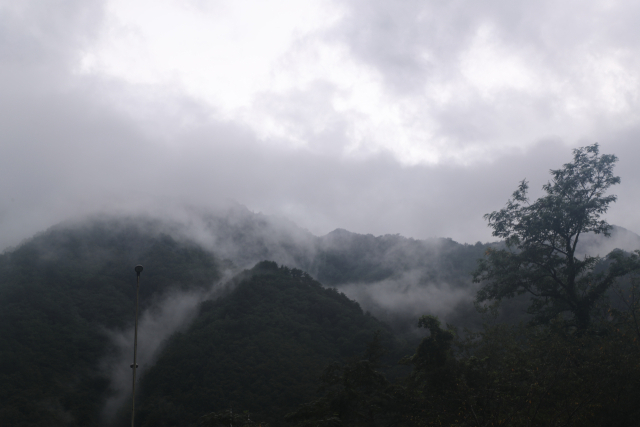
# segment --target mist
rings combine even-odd
[[[578,256],[582,256],[587,255],[597,257],[604,257],[616,248],[628,252],[632,252],[640,249],[640,236],[622,227],[614,225],[608,237],[603,235],[597,235],[593,233],[588,233],[580,237],[576,251]]]
[[[471,305],[475,297],[476,287],[469,286],[464,288],[452,286],[446,283],[425,283],[420,271],[411,271],[396,279],[389,279],[374,283],[360,284],[354,283],[341,286],[337,288],[350,298],[358,301],[362,308],[378,318],[402,329],[417,325],[417,320],[424,315],[435,315],[446,322],[451,320],[458,315],[457,310],[462,305]]]
[[[228,292],[230,280],[233,274],[231,270],[225,270],[222,279],[215,283],[208,289],[192,291],[182,291],[174,290],[156,298],[150,306],[139,314],[137,354],[138,367],[137,371],[136,389],[138,392],[143,385],[145,372],[153,366],[167,341],[173,334],[185,331],[197,315],[200,304],[204,301],[218,298],[223,291]],[[111,352],[99,362],[100,370],[110,381],[109,396],[103,406],[102,417],[108,424],[113,423],[121,410],[126,406],[126,402],[131,399],[132,381],[132,371],[134,330],[133,326],[124,330],[105,330],[111,345]],[[140,281],[140,286],[146,286],[143,270]]]

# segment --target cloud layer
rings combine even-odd
[[[226,2],[86,2],[66,0],[54,3],[0,1],[0,190],[0,247],[5,248],[60,220],[97,211],[149,211],[164,215],[183,205],[207,206],[230,197],[254,210],[287,217],[318,235],[339,227],[362,233],[397,233],[418,238],[441,236],[468,242],[491,239],[481,215],[502,207],[520,179],[527,178],[535,191],[548,180],[548,170],[571,160],[571,148],[600,141],[602,152],[618,154],[622,184],[614,190],[620,201],[610,210],[609,220],[638,233],[637,209],[639,110],[637,7],[626,2],[535,2],[402,2],[312,2],[307,5],[286,1],[236,3]]]

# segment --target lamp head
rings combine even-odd
[[[139,277],[140,273],[143,271],[143,267],[142,265],[138,265],[136,266],[135,267],[135,271]]]

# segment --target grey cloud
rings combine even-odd
[[[433,117],[437,127],[436,136],[461,149],[468,148],[502,150],[507,141],[514,146],[532,144],[543,138],[597,136],[612,127],[622,128],[633,113],[603,114],[602,105],[609,101],[601,97],[612,96],[630,112],[638,109],[637,84],[629,88],[615,73],[630,74],[632,81],[637,74],[640,49],[637,24],[640,8],[625,2],[530,2],[414,1],[398,2],[353,0],[347,3],[348,13],[325,37],[330,40],[347,46],[353,56],[383,76],[385,89],[400,104],[406,101],[422,105],[415,122]],[[514,55],[535,79],[537,87],[524,89],[505,87],[488,97],[480,91],[468,86],[461,72],[466,55],[483,28],[489,28],[500,47],[499,56]],[[454,100],[441,104],[425,89],[426,85],[433,87],[453,85]],[[631,116],[635,124],[638,117]]]
[[[19,2],[5,1],[0,2],[0,55],[4,70],[13,66],[18,66],[24,71],[24,66],[43,67],[42,71],[54,72],[57,65],[69,65],[79,58],[81,51],[97,36],[103,17],[103,1],[89,2],[78,0],[65,0],[45,3],[33,0],[27,0]]]
[[[4,148],[15,151],[4,156],[0,182],[5,197],[2,203],[0,223],[5,246],[66,217],[95,211],[142,210],[165,213],[184,205],[209,206],[227,198],[234,199],[254,210],[287,217],[316,234],[323,234],[339,226],[355,232],[376,234],[397,233],[418,238],[442,236],[464,242],[487,241],[491,238],[482,218],[483,214],[502,207],[521,179],[531,180],[532,196],[548,179],[548,170],[571,160],[570,150],[556,142],[542,143],[530,150],[512,152],[499,159],[466,167],[450,165],[405,167],[383,154],[366,160],[351,160],[315,154],[305,150],[294,151],[264,146],[247,129],[227,124],[210,124],[175,136],[162,144],[152,142],[131,123],[107,110],[88,118],[86,113],[97,107],[85,99],[85,108],[68,106],[69,100],[62,97],[59,104],[65,112],[74,111],[73,118],[62,114],[44,123],[37,131],[19,128],[14,131],[21,143]],[[620,205],[636,207],[636,200],[621,196]],[[634,229],[633,224],[621,219],[618,224]],[[43,114],[53,114],[57,110],[52,104]],[[603,152],[612,152],[604,145]]]
[[[452,164],[405,166],[385,152],[357,159],[339,155],[340,149],[316,150],[317,146],[333,144],[340,148],[346,142],[345,119],[330,108],[326,95],[333,89],[320,82],[312,88],[311,99],[303,92],[284,98],[270,98],[267,94],[257,100],[295,128],[294,133],[313,142],[309,148],[291,149],[275,141],[262,141],[247,127],[237,123],[212,120],[208,107],[188,97],[153,86],[132,86],[121,82],[74,74],[71,61],[100,24],[101,6],[91,7],[84,2],[62,2],[57,9],[39,9],[33,2],[19,14],[4,15],[12,24],[3,28],[6,44],[2,53],[27,50],[0,67],[0,139],[0,248],[5,248],[65,218],[103,211],[116,212],[140,211],[167,215],[185,205],[207,207],[225,199],[234,199],[253,210],[285,217],[319,235],[340,227],[359,233],[400,234],[415,238],[450,237],[461,242],[492,241],[482,215],[502,207],[521,178],[529,179],[533,196],[548,179],[548,169],[557,168],[572,158],[567,140],[546,139],[526,148],[492,152],[469,166]],[[611,211],[612,222],[638,232],[636,189],[640,178],[636,167],[638,127],[629,126],[619,129],[609,124],[597,135],[588,137],[581,146],[599,139],[604,152],[620,155],[619,172],[624,183],[614,190],[620,200]],[[490,140],[494,126],[512,126],[472,105],[441,113],[440,124],[462,140],[477,135]],[[414,26],[396,23],[379,35],[374,27],[361,35],[349,35],[374,53],[372,36],[396,40],[393,31]],[[369,13],[393,12],[407,19],[420,15],[414,2],[396,10],[379,1]],[[474,14],[451,9],[448,13],[464,24]],[[324,112],[322,131],[314,131],[311,122],[317,112]],[[415,53],[392,46],[386,49],[411,58]],[[539,141],[532,129],[522,128],[523,138]],[[458,118],[468,118],[466,130]],[[441,30],[443,40],[449,30]]]
[[[561,4],[551,1],[534,2],[516,1],[507,3],[500,1],[479,2],[467,1],[407,1],[400,4],[394,2],[353,0],[347,3],[349,11],[330,36],[348,45],[359,58],[380,70],[390,82],[411,91],[415,91],[416,79],[432,77],[435,66],[442,67],[443,73],[457,73],[459,56],[468,48],[481,25],[489,25],[496,31],[501,42],[517,51],[526,52],[532,66],[571,67],[571,62],[587,48],[596,53],[613,47],[638,49],[637,19],[640,14],[640,7],[623,2],[566,2]],[[419,59],[423,52],[433,59],[424,61]]]

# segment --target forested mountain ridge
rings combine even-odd
[[[220,256],[231,260],[240,267],[249,267],[262,260],[268,259],[287,266],[302,269],[326,285],[336,286],[351,283],[370,283],[392,278],[417,269],[425,271],[425,278],[468,283],[468,274],[475,266],[475,261],[487,246],[479,242],[474,245],[460,244],[448,238],[434,238],[419,240],[396,235],[375,236],[353,233],[343,229],[337,229],[323,236],[316,236],[285,219],[251,212],[244,206],[232,204],[213,212],[195,212],[194,214],[203,224],[199,229],[202,243]]]
[[[421,314],[436,313],[462,327],[470,319],[475,288],[468,275],[490,244],[460,244],[448,239],[417,240],[395,235],[377,236],[356,234],[340,229],[318,238],[289,222],[249,212],[246,208],[236,207],[240,211],[196,217],[198,236],[189,224],[143,217],[96,217],[80,222],[61,224],[41,233],[0,255],[0,424],[5,425],[54,425],[77,426],[104,425],[105,401],[120,393],[114,402],[121,406],[130,382],[130,339],[127,331],[132,328],[135,291],[134,265],[143,264],[141,299],[142,317],[167,314],[169,324],[160,322],[151,331],[156,344],[141,365],[141,376],[158,356],[159,368],[150,369],[147,383],[162,381],[156,372],[171,371],[170,355],[181,354],[173,342],[206,341],[201,334],[212,333],[205,325],[215,324],[224,330],[234,323],[220,315],[223,306],[234,301],[241,307],[245,299],[261,295],[250,307],[279,303],[268,296],[287,295],[291,288],[281,288],[298,276],[313,291],[299,300],[313,300],[314,292],[367,320],[358,338],[346,338],[346,342],[355,344],[346,352],[335,351],[335,343],[320,341],[330,352],[315,360],[308,352],[317,343],[307,340],[308,347],[293,351],[303,360],[311,361],[300,371],[307,379],[320,364],[362,351],[363,341],[376,328],[389,331],[359,308],[385,314],[387,320],[413,325]],[[247,320],[234,324],[255,342],[241,342],[237,347],[261,348],[265,343],[261,335],[252,335],[262,327],[289,330],[291,325],[264,309],[262,317],[246,312]],[[264,264],[260,274],[248,273],[233,281],[227,281],[252,259],[263,256],[267,259],[272,256],[282,266],[265,275],[274,264]],[[198,308],[204,309],[195,324],[201,329],[180,329],[170,323],[175,310],[190,310],[191,315],[179,317],[185,322],[198,314]],[[286,318],[309,315],[307,330],[323,332],[326,322],[315,322],[312,311],[300,313],[291,308]],[[624,229],[615,228],[612,241],[634,245],[640,238]],[[150,418],[155,409],[163,407],[168,395],[150,393],[146,411]],[[260,276],[263,285],[270,273],[278,281],[253,288],[245,284]],[[233,397],[230,384],[204,392]],[[315,386],[311,381],[300,384],[300,396],[307,398]],[[116,389],[113,362],[118,364],[125,382]],[[231,291],[241,283],[253,290],[244,298]],[[164,353],[161,340],[174,331],[179,332]],[[226,403],[248,402],[246,389]],[[223,298],[200,305],[199,300],[210,298],[214,288]],[[189,306],[179,306],[180,295],[195,295]],[[596,239],[586,236],[585,248],[601,247]],[[328,325],[343,325],[344,333],[350,332],[341,320],[329,320]],[[269,366],[288,355],[275,352]],[[190,417],[205,409],[210,399],[205,399]],[[287,334],[273,332],[271,338],[286,341]],[[260,413],[267,403],[245,407]],[[339,292],[323,289],[319,283],[337,287]],[[398,348],[391,339],[386,341],[388,348]],[[263,392],[277,399],[279,394],[268,390]],[[174,408],[173,414],[185,414],[184,409]],[[159,336],[158,331],[167,325],[171,326]],[[213,284],[230,283],[226,289]],[[283,404],[278,411],[292,409]],[[305,342],[298,340],[287,348]],[[347,300],[354,297],[360,304]]]
[[[226,271],[238,271],[231,262],[223,260],[191,239],[180,224],[139,217],[98,217],[75,223],[61,224],[41,233],[0,255],[0,384],[0,418],[4,425],[34,425],[44,420],[63,425],[99,425],[105,400],[113,393],[110,374],[105,371],[104,361],[116,348],[109,331],[124,330],[132,326],[135,289],[133,266],[139,263],[145,266],[140,290],[141,314],[148,312],[167,294],[199,290],[204,296]],[[363,344],[359,339],[347,341],[355,346]],[[348,306],[360,311],[356,303],[350,302]],[[340,300],[347,303],[346,297],[340,296]],[[311,280],[305,272],[304,280]]]
[[[335,290],[325,288],[301,270],[280,267],[274,262],[263,262],[237,276],[229,285],[230,293],[216,300],[204,302],[198,316],[187,331],[173,336],[159,359],[142,380],[140,423],[147,426],[195,425],[198,418],[210,412],[232,408],[248,410],[259,419],[276,422],[299,405],[314,398],[317,378],[324,366],[361,354],[377,331],[381,331],[382,342],[391,352],[387,361],[393,366],[410,349],[395,340],[387,326],[363,312],[359,305]]]
[[[336,287],[379,318],[391,323],[402,330],[415,327],[415,319],[427,311],[465,328],[479,326],[481,319],[472,303],[478,288],[472,281],[472,273],[489,247],[503,247],[501,242],[468,244],[456,242],[448,238],[432,238],[421,240],[395,235],[376,236],[353,233],[343,229],[337,229],[323,236],[317,237],[287,220],[252,212],[239,204],[212,212],[198,212],[197,216],[203,219],[202,235],[204,244],[241,266],[249,267],[263,259],[274,260],[280,264],[306,271],[323,284]],[[610,237],[588,233],[581,237],[578,249],[581,255],[605,255],[615,248],[631,251],[640,248],[640,236],[621,227],[613,226]],[[512,320],[525,315],[526,303],[521,301],[502,308],[506,317]]]
[[[398,325],[402,329],[414,327],[415,319],[427,310],[447,319],[455,319],[454,311],[475,314],[471,301],[476,288],[471,281],[471,272],[489,244],[461,244],[447,238],[414,239],[396,235],[375,236],[353,233],[343,229],[337,229],[323,236],[316,236],[285,219],[251,212],[242,205],[232,204],[214,211],[192,211],[199,242],[222,257],[229,259],[242,268],[249,268],[257,262],[267,259],[289,267],[302,269],[327,286],[335,286],[380,318]]]
[[[118,349],[110,332],[132,327],[135,292],[135,276],[131,267],[139,263],[145,266],[140,289],[141,315],[157,310],[156,304],[171,293],[196,291],[205,296],[227,271],[238,271],[230,261],[222,260],[187,237],[179,225],[145,218],[125,218],[103,217],[73,224],[62,224],[43,232],[0,255],[0,300],[2,325],[0,331],[0,419],[3,425],[36,425],[46,420],[56,425],[102,425],[105,416],[104,405],[114,392],[111,374],[105,370],[105,360]],[[387,327],[363,312],[358,304],[336,291],[324,288],[306,273],[271,263],[265,263],[216,289],[223,298],[203,305],[203,317],[217,304],[245,304],[248,297],[255,300],[247,307],[259,308],[261,304],[272,304],[284,295],[287,302],[275,316],[266,307],[253,323],[246,319],[239,322],[257,332],[269,326],[272,335],[286,341],[292,321],[297,316],[312,316],[296,323],[293,341],[286,346],[303,366],[286,377],[298,384],[293,393],[279,400],[283,410],[290,410],[311,396],[315,388],[314,378],[325,364],[360,352],[378,329],[385,330],[387,344],[393,341]],[[269,285],[245,290],[257,276],[263,283],[272,275]],[[193,325],[217,324],[227,318],[201,320]],[[247,335],[257,343],[236,346],[238,350],[260,344],[260,336]],[[273,319],[290,319],[284,323],[268,324]],[[275,363],[287,354],[278,353],[270,363]],[[290,288],[291,283],[304,282],[303,288]],[[267,404],[263,402],[257,409],[264,411]],[[246,330],[241,329],[239,336],[244,337]],[[160,361],[167,357],[161,352]]]
[[[460,244],[448,238],[434,238],[426,240],[418,240],[397,235],[377,236],[356,234],[340,228],[318,239],[316,258],[310,264],[307,270],[316,273],[318,280],[329,285],[341,285],[351,283],[372,283],[400,276],[404,273],[420,269],[425,281],[455,283],[461,285],[468,283],[468,274],[475,266],[475,260],[481,256],[486,246],[480,243],[474,245]]]
[[[101,370],[100,363],[113,349],[107,330],[129,327],[134,321],[135,281],[132,266],[138,263],[146,263],[145,285],[140,290],[142,311],[150,307],[161,295],[175,290],[204,289],[221,278],[224,265],[210,253],[194,243],[179,242],[169,235],[148,232],[140,221],[122,220],[84,224],[78,227],[55,227],[0,255],[0,425],[56,425],[85,426],[98,424],[101,408],[109,392],[109,377]]]

